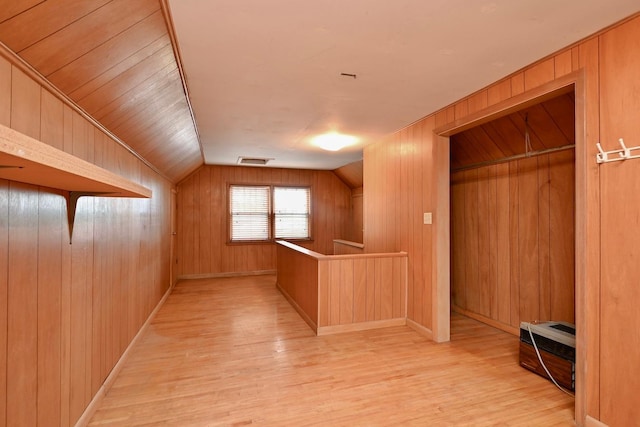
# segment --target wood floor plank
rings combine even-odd
[[[137,346],[91,420],[90,426],[178,425],[183,426],[220,425],[472,425],[477,426],[500,425],[573,425],[573,399],[559,391],[548,381],[520,367],[518,363],[518,338],[459,315],[452,314],[452,342],[437,344],[419,335],[408,327],[395,327],[317,337],[275,288],[275,276],[250,277],[192,280],[179,282]]]

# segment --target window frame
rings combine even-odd
[[[227,222],[226,226],[227,232],[227,245],[234,245],[261,244],[272,244],[277,240],[283,240],[295,242],[308,242],[313,241],[313,185],[307,185],[266,184],[253,183],[228,183],[226,193],[227,203]],[[268,238],[265,240],[232,240],[232,230],[233,222],[231,208],[231,187],[269,187],[268,212]],[[308,228],[308,238],[275,238],[275,220],[276,216],[274,206],[275,192],[276,188],[306,189],[309,193]]]

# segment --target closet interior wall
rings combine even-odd
[[[452,309],[516,334],[521,321],[542,320],[561,320],[575,323],[574,305],[574,150],[560,152],[451,173],[451,273]]]
[[[521,321],[563,320],[575,324],[574,270],[575,262],[575,88],[569,85],[524,104],[516,111],[498,116],[450,136],[451,169],[450,184],[451,222],[451,304],[454,310],[518,335]]]

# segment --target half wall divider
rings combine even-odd
[[[324,255],[285,241],[277,241],[277,287],[313,330],[317,335],[321,335],[402,325],[406,325],[407,303],[407,252],[336,255]]]

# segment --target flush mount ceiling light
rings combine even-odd
[[[338,151],[344,148],[355,144],[358,140],[358,138],[354,136],[336,133],[335,131],[331,133],[324,134],[316,136],[312,139],[312,143],[317,146],[325,150],[330,151]]]

